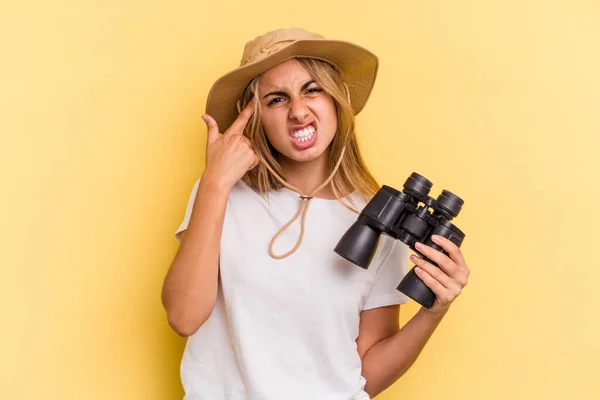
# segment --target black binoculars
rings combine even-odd
[[[460,247],[465,237],[464,233],[450,222],[454,218],[460,213],[464,200],[444,189],[437,199],[428,196],[432,183],[424,177],[413,172],[404,184],[402,192],[388,186],[384,185],[366,205],[355,222],[344,234],[334,250],[339,255],[356,265],[367,269],[376,251],[381,232],[403,242],[424,259],[439,268],[438,265],[417,251],[414,246],[417,241],[448,255],[442,248],[431,241],[432,234],[442,236]],[[396,289],[427,308],[431,308],[435,301],[435,295],[416,274],[413,267],[406,275]]]

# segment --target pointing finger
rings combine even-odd
[[[248,104],[232,124],[225,134],[231,133],[234,134],[242,134],[244,128],[250,119],[254,112],[254,108],[256,99],[252,98]]]

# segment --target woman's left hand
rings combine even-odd
[[[466,286],[470,272],[459,247],[446,238],[435,235],[432,235],[432,241],[448,253],[449,257],[434,248],[418,243],[414,247],[423,255],[437,264],[441,268],[438,268],[425,260],[414,255],[409,258],[416,264],[415,271],[418,277],[433,291],[436,296],[436,300],[430,309],[422,308],[428,312],[443,315],[465,286]]]

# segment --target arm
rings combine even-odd
[[[218,266],[220,245],[227,199],[229,191],[225,189],[215,180],[204,177],[200,181],[188,227],[183,233],[181,243],[168,272],[165,279],[162,292],[162,302],[167,314],[169,324],[180,336],[189,336],[196,332],[211,314],[216,302],[218,279]]]
[[[470,271],[459,248],[455,244],[444,238],[439,238],[434,235],[431,240],[447,252],[449,256],[431,247],[417,244],[417,250],[440,266],[440,269],[420,258],[410,257],[416,265],[415,271],[419,277],[436,294],[436,301],[430,309],[422,308],[398,331],[399,306],[381,307],[362,312],[357,342],[363,365],[362,373],[366,380],[365,390],[373,397],[388,387],[407,371],[417,358],[453,302],[466,285]]]
[[[162,303],[166,310],[169,324],[180,336],[189,336],[195,333],[209,317],[216,303],[218,284],[219,258],[220,245],[228,197],[236,182],[240,180],[246,172],[256,166],[258,159],[248,139],[243,136],[243,130],[254,112],[254,102],[250,102],[238,116],[229,129],[220,137],[217,122],[208,113],[202,116],[208,127],[206,158],[206,168],[199,185],[187,229],[182,235],[180,246],[165,279],[162,294]]]
[[[408,322],[399,330],[397,329],[399,316],[399,306],[388,306],[365,311],[361,314],[360,333],[357,341],[363,366],[362,374],[366,381],[365,390],[372,398],[390,386],[406,372],[413,364],[443,317],[443,314],[434,314],[427,311],[423,308]]]

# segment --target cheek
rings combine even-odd
[[[321,123],[326,126],[328,131],[331,131],[332,136],[337,130],[337,114],[335,105],[332,103],[326,103],[322,109],[323,111],[319,119],[323,122]]]
[[[286,129],[286,120],[284,115],[283,117],[274,112],[267,113],[263,113],[261,116],[261,123],[266,136],[269,141],[273,144],[282,141],[282,137],[283,135],[281,131]]]

